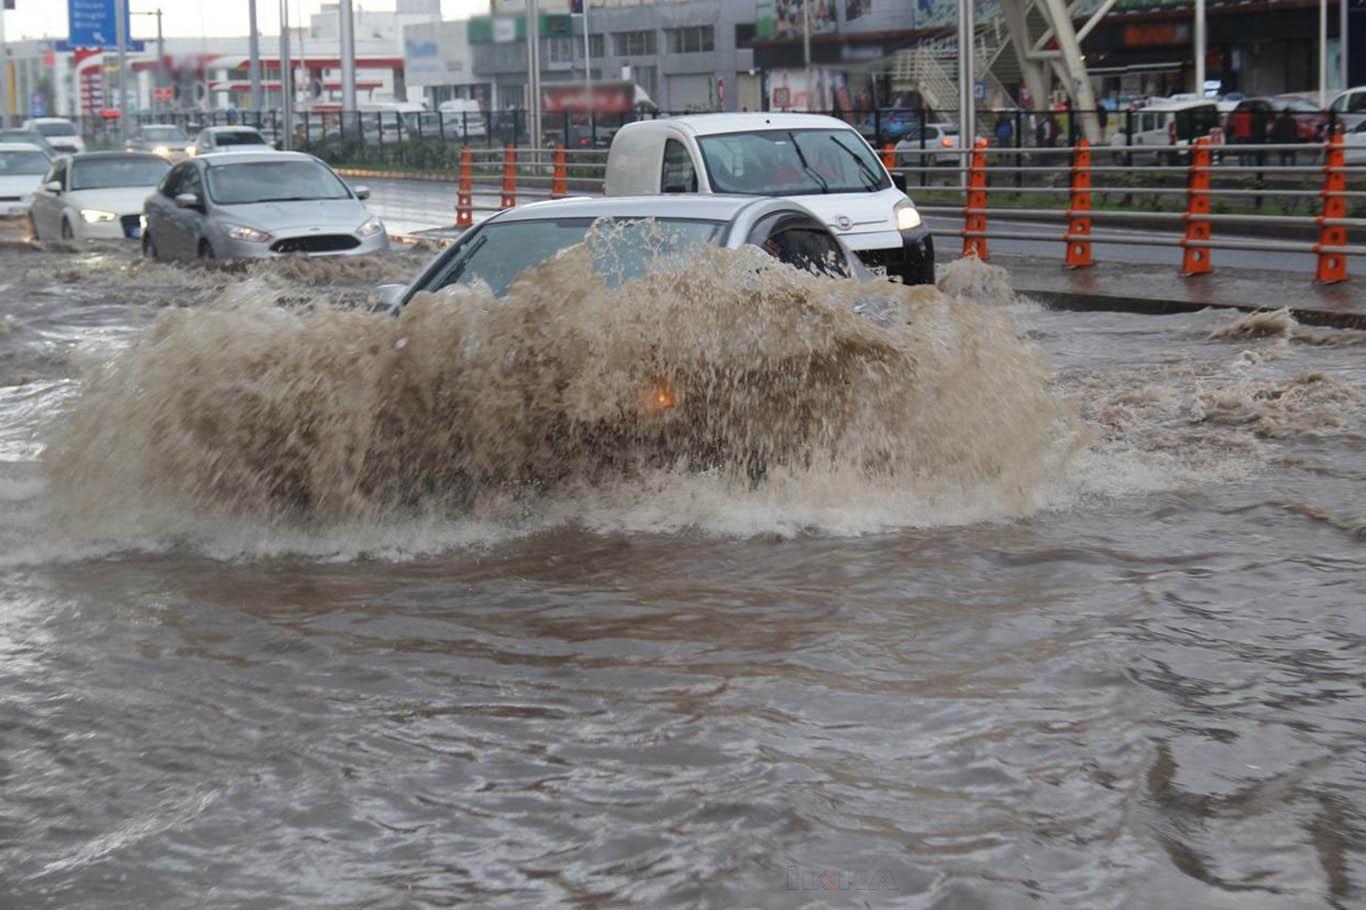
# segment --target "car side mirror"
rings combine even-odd
[[[359,185],[353,188],[353,192],[358,200],[366,200],[370,198],[371,192],[369,187],[364,185]]]
[[[197,209],[201,207],[201,202],[199,196],[193,193],[181,193],[174,197],[175,204],[178,208],[189,209]]]
[[[907,179],[905,174],[893,172],[890,174],[893,185],[899,190],[905,194],[907,191]]]
[[[388,312],[394,315],[398,315],[401,301],[408,289],[407,285],[399,284],[383,284],[374,288],[372,292],[373,303],[371,307],[371,312]]]
[[[54,194],[60,194],[62,191],[62,182],[58,180],[47,181],[45,185],[45,189]]]

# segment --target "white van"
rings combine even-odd
[[[478,101],[473,99],[451,99],[440,103],[438,107],[444,127],[444,135],[461,138],[482,137],[487,136],[487,118]]]
[[[1124,117],[1118,117],[1119,131],[1111,138],[1111,146],[1131,146],[1136,149],[1170,149],[1188,147],[1195,139],[1210,135],[1211,131],[1220,126],[1222,119],[1217,100],[1195,100],[1161,101],[1135,111],[1128,122]],[[1132,140],[1126,132],[1127,123],[1132,121]]]
[[[791,113],[741,113],[693,115],[625,124],[614,136],[606,167],[605,194],[611,196],[695,193],[759,195],[794,199],[816,214],[863,262],[911,285],[934,282],[934,252],[932,239],[913,203],[897,185],[862,136],[845,122],[828,116]]]

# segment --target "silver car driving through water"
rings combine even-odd
[[[289,254],[320,255],[356,255],[387,250],[389,241],[382,221],[368,212],[362,201],[369,197],[366,187],[351,188],[324,163],[307,154],[273,151],[260,153],[217,153],[187,160],[174,167],[144,205],[143,253],[157,259],[197,258],[206,259],[258,258]]]

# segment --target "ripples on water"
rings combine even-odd
[[[50,487],[37,461],[64,404],[78,395],[77,365],[134,341],[163,304],[206,301],[244,276],[4,250],[6,317],[0,339],[0,566],[0,905],[22,907],[328,906],[1093,907],[1359,907],[1366,883],[1363,736],[1363,370],[1357,336],[1207,314],[1163,318],[1050,312],[997,300],[1058,371],[1051,390],[1074,400],[1090,441],[1023,518],[909,514],[919,500],[717,487],[702,479],[643,476],[637,485],[461,521],[428,517],[302,529],[225,516],[185,515],[158,534],[50,526]],[[338,293],[308,267],[251,276],[290,297]],[[337,279],[354,290],[374,281],[365,271]]]

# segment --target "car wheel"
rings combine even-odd
[[[64,217],[61,224],[61,237],[63,241],[70,242],[74,242],[75,238],[73,229],[69,220]]]
[[[142,254],[144,258],[154,259],[158,259],[156,247],[150,232],[144,232],[142,236]]]
[[[198,258],[202,260],[213,260],[215,256],[211,245],[207,239],[201,239],[198,248]]]
[[[41,243],[41,238],[36,220],[30,212],[28,217],[30,230],[31,242],[36,243]]]

